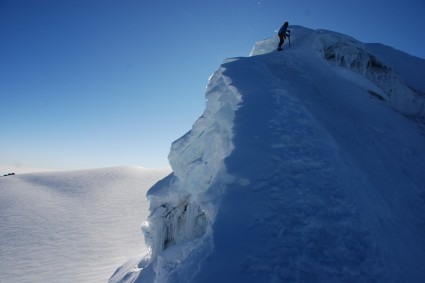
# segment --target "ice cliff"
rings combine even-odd
[[[119,269],[109,282],[424,282],[425,276],[422,266],[425,259],[425,141],[422,122],[425,116],[425,86],[416,73],[425,73],[425,61],[382,45],[365,44],[345,35],[323,30],[314,30],[292,25],[291,48],[286,45],[283,52],[276,52],[277,38],[273,37],[256,43],[249,57],[228,59],[210,79],[206,93],[207,103],[205,111],[188,133],[173,143],[169,157],[173,173],[152,187],[147,194],[151,213],[142,228],[151,253],[136,265]]]
[[[149,260],[142,261],[139,267],[143,269],[147,263],[149,269],[153,268],[154,276],[151,269],[140,277],[155,277],[155,282],[167,282],[171,276],[182,282],[187,282],[196,271],[191,264],[186,270],[182,263],[189,260],[193,262],[203,260],[212,247],[211,237],[212,233],[211,227],[216,214],[220,196],[231,177],[227,175],[224,161],[233,149],[232,139],[233,135],[232,130],[235,113],[241,100],[236,88],[231,85],[231,80],[223,74],[225,68],[221,67],[210,78],[206,93],[207,104],[204,113],[194,124],[191,130],[172,144],[169,156],[169,160],[173,173],[158,183],[149,190],[147,197],[150,203],[151,216],[142,226],[146,244],[150,247]]]
[[[207,103],[206,110],[193,126],[192,130],[172,144],[169,161],[174,173],[149,190],[147,197],[151,205],[151,215],[143,227],[146,243],[151,247],[151,255],[155,262],[154,267],[159,281],[165,281],[170,275],[170,267],[173,271],[181,269],[181,263],[188,257],[195,257],[201,261],[206,251],[200,253],[199,250],[211,248],[211,226],[214,220],[219,197],[229,178],[226,174],[224,161],[233,149],[232,140],[233,136],[232,129],[235,112],[241,100],[237,91],[230,83],[230,79],[223,75],[224,68],[220,68],[210,79],[206,93]],[[193,272],[193,266],[187,271],[181,281],[188,280]],[[174,252],[175,247],[180,250]]]

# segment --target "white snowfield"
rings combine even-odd
[[[174,174],[159,182],[149,190],[150,215],[143,228],[150,255],[143,258],[135,265],[127,264],[117,270],[110,282],[309,282],[425,282],[425,144],[424,125],[425,61],[382,45],[361,43],[350,37],[332,32],[292,26],[291,48],[285,43],[283,52],[276,52],[277,37],[258,42],[249,57],[228,59],[210,79],[206,94],[208,100],[204,114],[194,124],[192,130],[173,144],[169,157]]]
[[[3,176],[9,174],[14,174],[12,173],[19,174],[29,173],[44,172],[49,171],[51,172],[56,171],[58,170],[43,168],[38,168],[19,165],[7,165],[1,164],[0,167],[0,176]]]
[[[116,167],[89,170],[56,172],[41,172],[15,175],[0,178],[0,283],[61,282],[106,282],[119,265],[133,257],[140,258],[146,251],[139,223],[148,216],[148,204],[145,196],[147,189],[160,179],[170,173],[170,169],[149,169],[138,167]],[[2,166],[3,171],[7,167]]]

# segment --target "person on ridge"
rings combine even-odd
[[[287,29],[289,24],[287,23],[289,22],[285,22],[281,28],[279,29],[278,34],[278,35],[280,39],[277,50],[279,51],[283,50],[282,47],[283,43],[284,45],[284,41],[288,35],[289,36],[290,36],[289,31]]]

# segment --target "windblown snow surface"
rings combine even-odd
[[[206,92],[207,104],[204,114],[195,123],[191,131],[173,143],[169,158],[174,173],[159,182],[149,190],[150,215],[143,229],[150,254],[135,265],[124,265],[115,273],[110,282],[349,282],[425,282],[425,146],[424,125],[425,61],[380,44],[364,44],[348,36],[328,31],[292,26],[291,48],[286,45],[284,52],[276,52],[277,37],[256,43],[250,57],[228,59],[210,79]]]
[[[0,178],[0,283],[59,282],[105,282],[123,262],[132,257],[138,258],[147,251],[140,230],[140,219],[145,219],[148,215],[148,205],[145,195],[148,188],[169,173],[170,169],[149,169],[138,167],[116,167],[89,170],[19,174]]]

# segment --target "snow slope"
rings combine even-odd
[[[1,176],[12,173],[19,174],[27,173],[44,172],[48,171],[53,172],[51,171],[56,171],[58,170],[43,168],[37,168],[24,166],[16,165],[7,165],[1,164],[0,167],[0,176]]]
[[[117,167],[90,170],[21,174],[0,178],[0,282],[106,282],[118,266],[131,257],[140,257],[146,250],[140,230],[140,222],[147,217],[148,209],[145,194],[149,187],[169,173],[169,169],[147,169],[139,167]]]
[[[425,282],[425,276],[425,138],[422,121],[425,115],[423,82],[416,75],[425,73],[424,61],[381,45],[365,44],[343,34],[292,26],[291,48],[276,53],[277,37],[256,43],[250,57],[228,59],[210,79],[206,95],[208,100],[204,114],[193,126],[192,130],[173,144],[170,154],[170,162],[174,173],[159,182],[149,190],[150,215],[143,229],[151,253],[135,266],[123,266],[109,282],[387,282]],[[408,57],[409,61],[406,67],[402,61]]]

